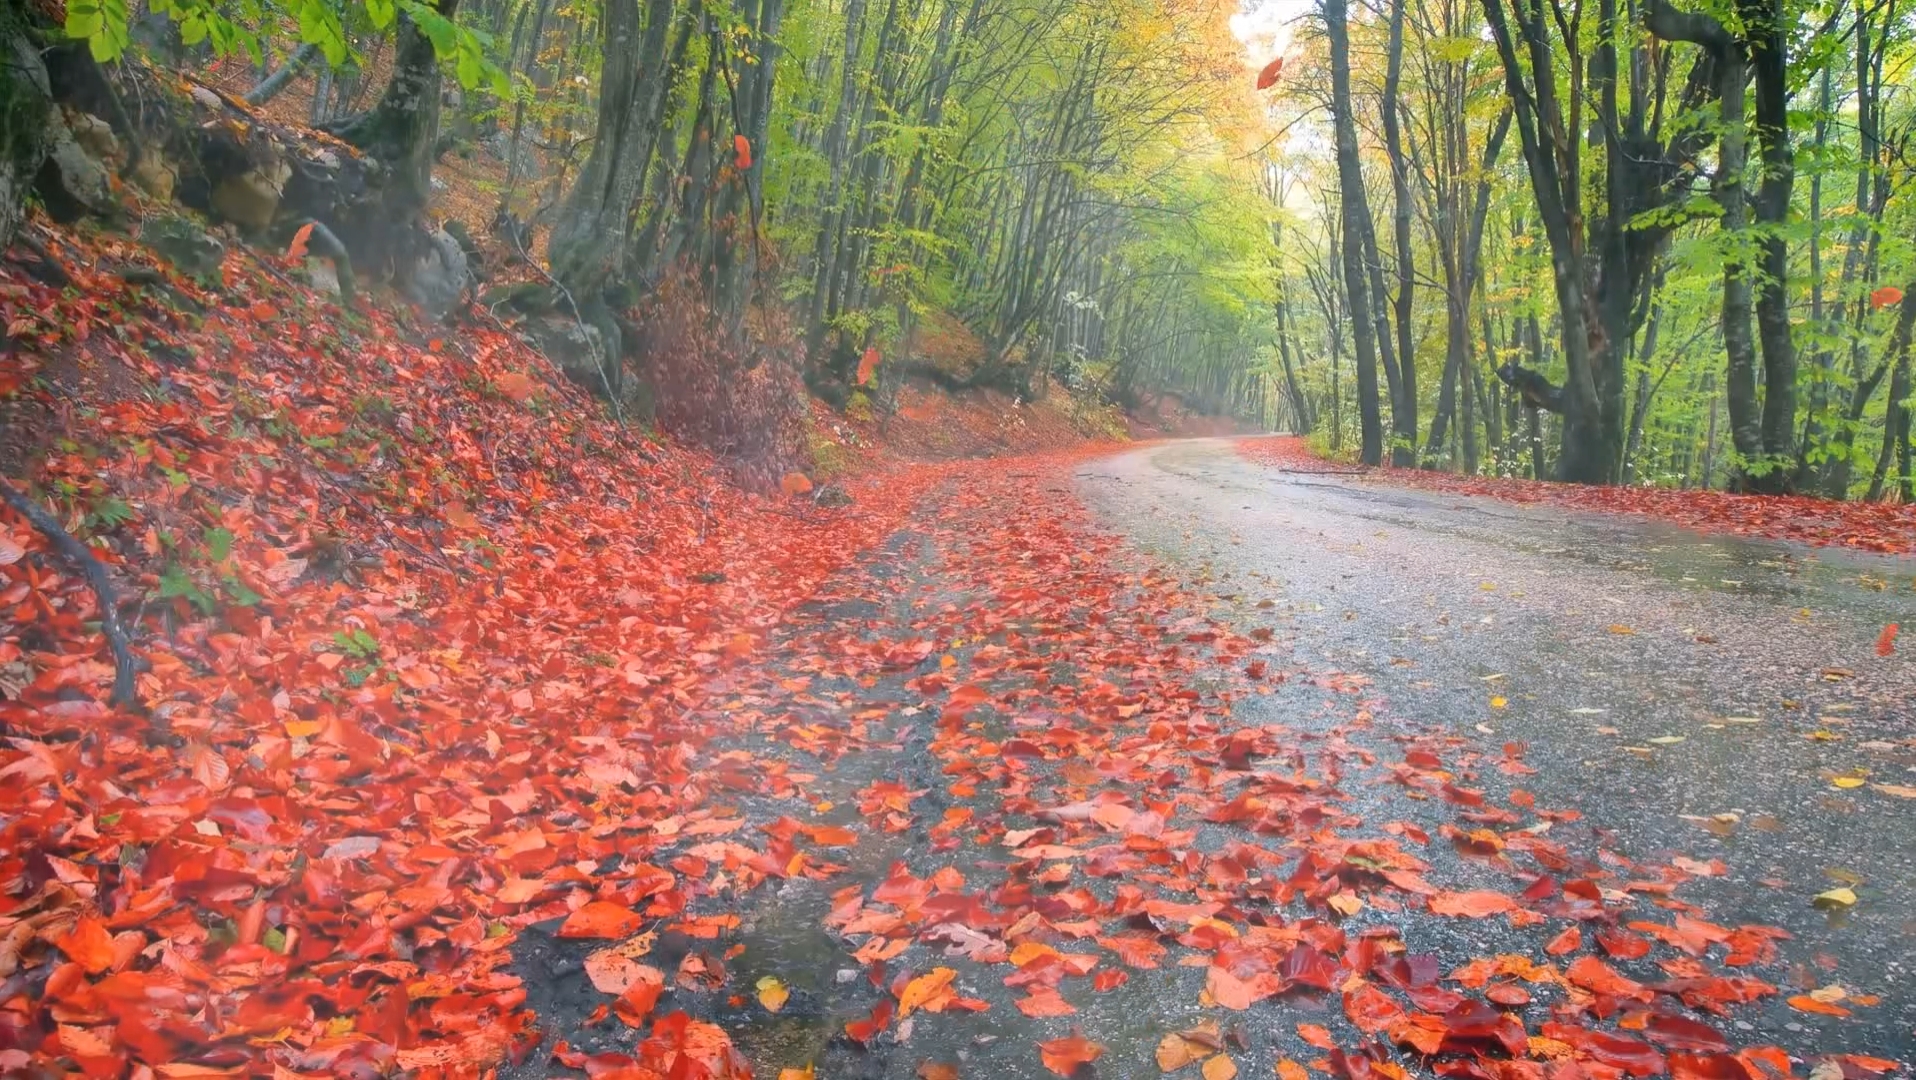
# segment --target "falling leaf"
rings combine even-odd
[[[1489,704],[1492,709],[1503,709],[1507,707],[1508,703],[1507,699],[1502,696],[1493,696],[1490,700]]]
[[[813,490],[813,483],[805,474],[798,472],[789,472],[782,477],[780,483],[780,489],[786,496],[795,496],[808,493]]]
[[[881,362],[881,354],[876,346],[871,346],[864,350],[856,371],[856,384],[860,386],[868,385]]]
[[[293,236],[285,253],[285,261],[289,263],[297,263],[306,257],[308,241],[314,229],[314,223],[309,221],[298,229]]]
[[[1276,1066],[1276,1073],[1279,1080],[1309,1080],[1309,1073],[1303,1066],[1291,1059],[1280,1059]]]
[[[1878,657],[1888,657],[1894,653],[1895,641],[1899,631],[1899,623],[1890,623],[1885,625],[1875,643],[1875,652]]]
[[[1276,84],[1280,77],[1283,66],[1283,57],[1279,56],[1270,61],[1259,73],[1256,80],[1256,89],[1265,90]]]
[[[1612,624],[1607,627],[1609,633],[1617,635],[1633,635],[1637,632],[1629,626],[1621,624]]]
[[[815,1080],[815,1070],[813,1065],[809,1063],[803,1067],[786,1067],[781,1069],[778,1075],[778,1080]]]
[[[1857,901],[1857,896],[1850,887],[1837,887],[1818,894],[1813,899],[1813,904],[1818,907],[1828,909],[1839,909],[1853,906]]]
[[[1682,736],[1668,735],[1650,738],[1647,742],[1657,745],[1674,745],[1686,741],[1686,737]]]
[[[1875,289],[1870,295],[1871,309],[1878,310],[1899,303],[1904,299],[1904,290],[1894,286],[1885,286]]]
[[[1905,799],[1916,799],[1916,786],[1910,786],[1879,783],[1874,783],[1873,788],[1886,794]]]
[[[775,976],[766,975],[758,979],[756,983],[757,998],[761,1005],[770,1012],[776,1013],[780,1011],[790,996],[790,990]]]
[[[1321,1025],[1300,1023],[1296,1027],[1297,1033],[1301,1039],[1310,1045],[1320,1049],[1328,1050],[1336,1048],[1335,1041],[1329,1030]]]
[[[752,148],[750,141],[744,134],[735,134],[733,142],[735,154],[734,164],[736,169],[742,172],[751,168],[753,163]]]
[[[1832,785],[1840,789],[1853,789],[1863,786],[1867,781],[1863,777],[1849,776],[1842,776],[1833,778]]]
[[[476,530],[480,528],[480,521],[462,504],[455,501],[446,504],[443,514],[447,523],[457,528],[465,530]]]

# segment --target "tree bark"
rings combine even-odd
[[[1380,465],[1383,457],[1383,433],[1378,395],[1377,360],[1369,287],[1364,270],[1363,236],[1368,230],[1368,210],[1365,200],[1351,101],[1349,48],[1346,0],[1324,0],[1323,11],[1330,46],[1336,156],[1340,194],[1343,273],[1346,291],[1346,304],[1356,357],[1361,435],[1360,460],[1367,465]]]

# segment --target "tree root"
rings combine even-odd
[[[115,707],[128,708],[137,704],[136,674],[147,666],[132,651],[129,637],[119,618],[116,597],[104,566],[84,544],[69,534],[51,514],[4,479],[0,477],[0,497],[52,542],[63,555],[83,571],[100,607],[102,628],[115,662],[115,679],[110,701]]]

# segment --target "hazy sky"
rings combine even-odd
[[[1231,19],[1232,30],[1246,45],[1254,61],[1280,54],[1288,47],[1293,34],[1293,23],[1314,8],[1310,0],[1243,0],[1241,11]]]

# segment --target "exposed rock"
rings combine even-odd
[[[304,267],[310,286],[317,291],[339,298],[343,293],[337,271],[330,260],[322,258],[307,258]]]
[[[173,196],[178,177],[175,168],[156,153],[148,150],[141,158],[130,178],[135,184],[156,200],[163,202],[170,201]]]
[[[223,218],[248,229],[261,230],[270,225],[279,206],[291,168],[282,160],[276,159],[269,163],[226,178],[213,190],[211,201],[214,210]]]
[[[48,112],[46,136],[47,157],[38,177],[38,187],[50,213],[58,219],[70,220],[84,213],[102,213],[112,205],[108,170],[80,144],[67,123],[62,109]]]
[[[829,483],[818,489],[814,497],[814,502],[819,506],[832,508],[850,506],[855,502],[842,485],[837,483]]]
[[[512,140],[509,132],[501,130],[484,139],[484,144],[491,156],[510,165],[511,161]],[[538,176],[540,171],[536,156],[528,143],[522,139],[518,147],[518,167],[516,171],[520,179],[525,180]]]
[[[443,229],[436,229],[427,235],[426,251],[406,277],[405,294],[434,319],[442,318],[456,307],[473,282],[467,258],[459,243]]]
[[[77,143],[97,162],[105,163],[117,157],[120,150],[118,140],[108,122],[94,115],[66,107],[63,111],[69,129]]]
[[[141,228],[139,238],[146,245],[175,266],[180,272],[203,282],[218,282],[225,251],[224,245],[189,219],[178,215],[148,218]]]
[[[614,360],[608,357],[603,336],[597,328],[566,315],[555,314],[528,320],[519,328],[532,345],[554,362],[569,379],[597,396],[606,397],[609,366]]]

